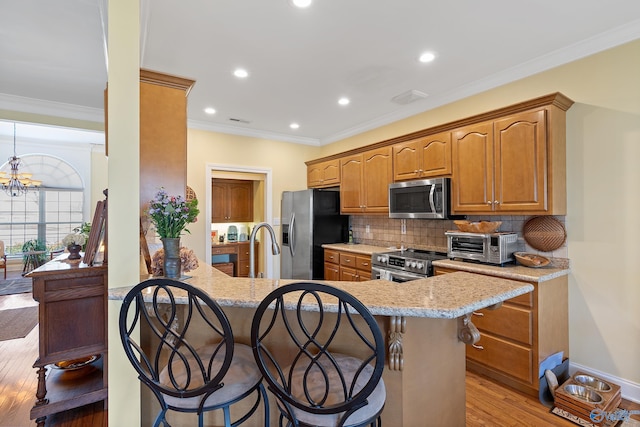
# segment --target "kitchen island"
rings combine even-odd
[[[472,334],[468,322],[470,313],[483,308],[499,306],[502,301],[533,291],[533,285],[520,282],[465,272],[458,272],[401,284],[383,280],[359,282],[329,281],[325,283],[341,288],[357,297],[365,304],[376,318],[387,340],[388,360],[383,377],[387,391],[387,400],[382,416],[384,425],[424,426],[465,425],[465,343],[458,338],[468,339]],[[266,295],[277,287],[297,280],[232,278],[201,261],[199,268],[189,273],[192,277],[187,282],[205,291],[222,306],[230,320],[237,341],[248,343],[251,320],[255,309]],[[143,390],[143,424],[154,416],[157,408],[152,396]],[[121,301],[131,287],[109,288],[109,299]],[[272,417],[277,412],[272,404]],[[256,426],[262,425],[261,420],[256,420]]]

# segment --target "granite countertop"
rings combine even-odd
[[[554,265],[550,265],[545,267],[533,268],[524,266],[517,264],[506,264],[502,266],[491,265],[446,259],[448,260],[443,260],[433,261],[433,266],[454,269],[460,271],[490,275],[507,279],[518,280],[533,282],[542,282],[570,274],[568,263],[558,262]]]
[[[326,249],[330,249],[351,252],[359,254],[367,255],[371,255],[374,253],[384,252],[388,252],[395,249],[387,247],[382,247],[363,244],[336,243],[334,244],[323,244],[322,247]]]
[[[534,289],[532,285],[505,279],[464,272],[457,272],[403,283],[381,280],[374,280],[362,282],[336,281],[322,281],[327,284],[343,289],[352,294],[368,307],[373,315],[453,319],[511,298],[530,292]],[[300,281],[294,280],[256,279],[231,277],[223,273],[200,260],[200,267],[188,273],[191,277],[183,281],[204,290],[223,307],[236,307],[255,308],[269,292],[282,285]],[[132,286],[109,289],[109,300],[122,300]]]

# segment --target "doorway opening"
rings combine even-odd
[[[206,164],[206,197],[205,216],[210,219],[207,223],[208,235],[217,234],[211,239],[216,239],[218,244],[222,235],[227,242],[229,235],[229,229],[232,229],[232,238],[239,239],[244,238],[249,239],[252,228],[260,222],[272,223],[273,216],[272,195],[272,169],[214,164]],[[251,182],[253,195],[253,216],[252,221],[231,222],[231,220],[223,222],[213,222],[213,209],[212,205],[213,179],[220,180],[232,180],[240,182]],[[268,241],[270,237],[263,227],[258,232],[257,239],[260,243],[257,249],[258,255],[255,272],[257,278],[261,274],[268,278],[275,278],[278,270],[273,267],[274,257],[269,249],[272,245]],[[212,250],[211,245],[206,245],[206,259],[213,261],[211,254]]]

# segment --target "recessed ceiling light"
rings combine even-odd
[[[343,105],[348,105],[350,102],[349,98],[343,97],[338,100],[338,102],[339,104],[345,106]]]
[[[419,61],[425,63],[427,63],[433,61],[435,58],[435,54],[431,52],[423,52],[419,57]]]
[[[297,123],[292,123],[288,126],[292,129],[297,129],[299,128],[299,124]]]
[[[216,111],[215,109],[211,107],[208,107],[204,109],[204,112],[208,114],[210,114],[212,115],[216,113]]]
[[[290,0],[290,3],[294,6],[295,6],[299,8],[304,8],[309,7],[312,2],[312,0]]]
[[[248,77],[248,73],[245,69],[239,68],[234,71],[234,75],[239,78],[244,78]]]

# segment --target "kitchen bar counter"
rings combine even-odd
[[[470,313],[482,308],[495,306],[504,300],[530,292],[534,286],[530,284],[465,272],[457,272],[403,283],[380,280],[361,282],[325,282],[350,292],[364,303],[374,315],[387,341],[387,362],[383,376],[387,393],[385,408],[382,414],[383,425],[428,426],[465,425],[465,343],[458,337],[469,338],[468,322]],[[268,293],[277,287],[297,280],[254,279],[230,277],[201,261],[199,268],[189,273],[192,277],[184,281],[204,290],[222,306],[232,326],[235,340],[249,344],[251,320],[255,308]],[[142,389],[142,425],[150,424],[157,410],[157,404],[151,393]],[[122,300],[131,287],[109,288],[109,299]],[[271,401],[272,425],[277,425],[275,402]],[[181,419],[171,424],[176,427],[190,425],[190,421]],[[264,420],[252,419],[248,426],[264,426]],[[291,349],[280,348],[284,353]],[[140,331],[144,336],[149,331]]]
[[[405,283],[399,283],[383,280],[375,280],[363,282],[329,281],[323,282],[348,291],[362,301],[374,315],[453,319],[500,302],[532,291],[534,286],[509,280],[464,272],[426,278]],[[265,296],[278,286],[299,281],[295,280],[254,279],[231,277],[200,261],[200,267],[188,273],[193,277],[184,281],[205,291],[223,307],[256,308]],[[131,287],[109,288],[109,300],[122,300]]]

